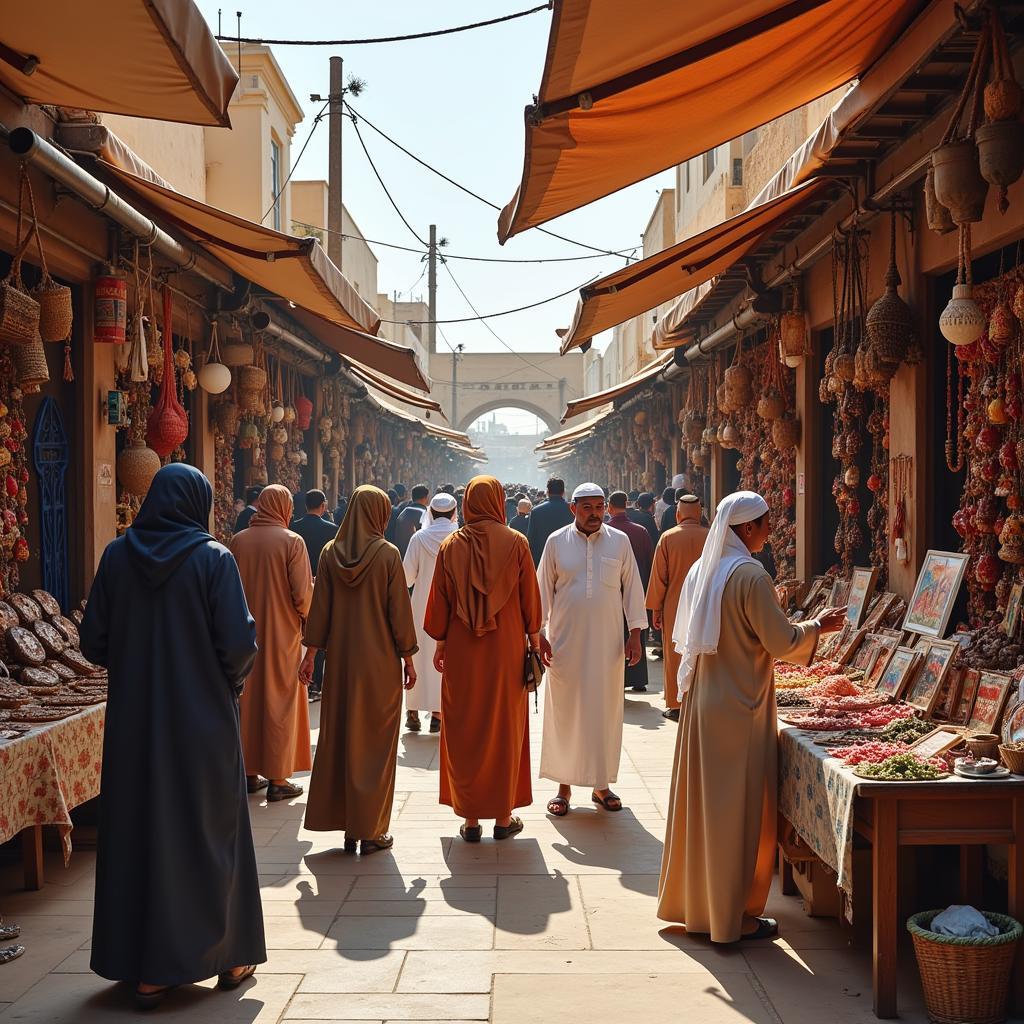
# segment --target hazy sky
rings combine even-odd
[[[321,105],[309,102],[310,93],[328,94],[328,60],[336,52],[345,59],[345,72],[366,79],[367,91],[352,104],[406,147],[480,194],[503,206],[513,195],[521,174],[523,150],[523,109],[539,86],[551,13],[547,10],[509,23],[431,40],[347,47],[273,46],[274,53],[307,116],[292,141],[293,162]],[[384,3],[247,0],[243,6],[242,36],[266,38],[360,38],[443,28],[530,8],[535,0],[464,0],[427,4],[419,0],[390,0]],[[453,254],[522,258],[583,255],[586,251],[529,230],[501,247],[496,241],[496,213],[424,170],[364,125],[363,136],[383,179],[414,228],[426,239],[429,223],[435,222]],[[561,264],[490,264],[451,260],[448,265],[481,314],[524,305],[569,289],[624,265],[622,259],[605,257]],[[671,171],[554,221],[549,227],[576,239],[610,249],[637,246],[660,189],[674,183]],[[343,147],[343,201],[367,238],[405,245],[418,245],[394,212],[373,175],[350,124],[346,123]],[[577,299],[574,294],[532,310],[487,321],[510,346],[519,351],[557,350],[556,328],[568,325]],[[377,246],[380,290],[427,294],[419,256]],[[501,350],[501,345],[481,323],[441,325],[450,344],[464,343],[468,352]],[[327,179],[327,119],[317,129],[294,177]],[[443,268],[439,272],[438,307],[440,320],[473,315]],[[218,5],[210,0],[197,3],[216,32]],[[223,32],[235,33],[235,6],[224,8]]]

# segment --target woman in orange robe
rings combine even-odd
[[[479,819],[495,819],[494,839],[505,839],[523,830],[522,821],[511,812],[532,802],[528,724],[528,702],[522,676],[527,645],[540,652],[541,604],[535,569],[526,538],[505,526],[503,489],[495,477],[475,477],[466,488],[463,506],[465,525],[444,541],[440,547],[424,622],[425,632],[438,642],[433,664],[442,674],[442,726],[440,740],[440,801],[466,820],[459,832],[467,842],[478,842],[483,834]]]
[[[303,622],[309,610],[314,589],[305,541],[287,528],[293,511],[293,497],[286,487],[273,484],[262,491],[249,527],[234,537],[229,547],[237,562],[250,612],[255,620],[259,653],[240,700],[241,738],[250,793],[269,785],[269,802],[299,796],[304,790],[288,780],[291,773],[309,770],[312,766],[307,692],[300,679]]]

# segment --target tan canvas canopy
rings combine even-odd
[[[544,71],[536,103],[526,108],[525,156],[521,182],[514,198],[500,214],[498,236],[501,241],[707,151],[804,104],[863,74],[924,6],[922,0],[696,0],[637,0],[626,8],[619,0],[555,0]]]
[[[101,160],[98,164],[116,180],[124,193],[200,246],[239,275],[295,305],[284,312],[333,350],[410,387],[430,389],[413,351],[375,336],[380,324],[379,316],[331,261],[316,239],[290,236],[213,207]]]
[[[667,353],[659,357],[628,379],[613,387],[568,403],[562,421],[577,416],[631,394],[643,386],[654,382],[671,364],[673,357],[672,353]]]
[[[728,220],[645,259],[617,271],[583,288],[571,326],[562,341],[561,353],[580,346],[601,332],[626,321],[710,280],[731,266],[795,211],[809,202],[824,189],[825,182],[810,182],[763,205],[749,209]]]
[[[0,27],[0,84],[25,101],[169,121],[229,127],[228,104],[239,78],[192,0],[105,0],[101,5],[83,0],[50,0],[40,3],[5,2]]]
[[[413,407],[444,415],[441,405],[435,400],[426,395],[400,387],[394,382],[353,361],[347,361],[351,372],[357,379],[391,397]]]

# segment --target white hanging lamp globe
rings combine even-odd
[[[952,297],[940,316],[939,321],[940,332],[952,344],[958,346],[968,345],[978,340],[985,328],[985,318],[980,308],[972,298],[973,286],[966,284],[955,284]]]
[[[271,418],[272,422],[277,423],[281,422],[284,418],[285,414],[285,410],[283,406],[278,403],[273,406],[271,412]]]
[[[212,395],[220,394],[227,390],[231,383],[231,372],[228,366],[219,362],[208,362],[200,368],[198,375],[198,381],[201,388]]]

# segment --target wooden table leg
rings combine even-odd
[[[780,882],[780,889],[782,894],[788,896],[793,896],[797,895],[799,891],[796,886],[793,879],[793,869],[791,864],[786,860],[781,847],[779,847],[778,854],[778,870]]]
[[[960,899],[963,904],[979,907],[983,901],[984,859],[984,847],[977,845],[960,845]]]
[[[33,825],[21,831],[23,860],[24,884],[26,890],[40,890],[44,884],[44,869],[42,835],[42,825]]]
[[[897,976],[898,854],[897,805],[894,800],[879,798],[874,801],[872,858],[873,878],[873,1003],[875,1015],[880,1018],[894,1018],[897,1013]]]
[[[1024,920],[1024,797],[1016,795],[1013,799],[1013,815],[1012,819],[1014,840],[1008,847],[1008,915],[1019,921]],[[1019,1013],[1024,1011],[1024,952],[1018,949],[1017,959],[1011,982],[1011,997],[1015,1010]]]

